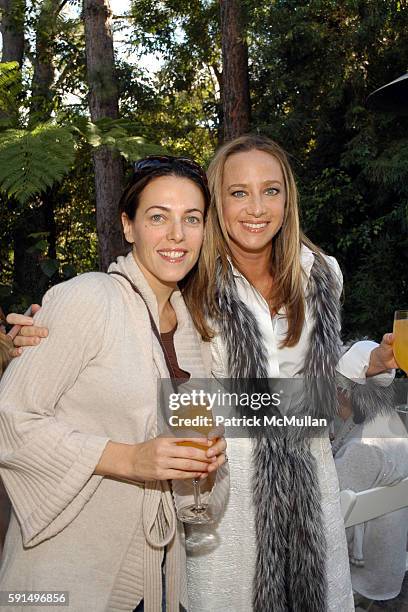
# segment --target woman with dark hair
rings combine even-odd
[[[206,377],[205,351],[176,284],[193,271],[200,252],[209,197],[205,174],[198,165],[187,159],[167,157],[146,158],[136,164],[133,179],[122,196],[120,208],[125,237],[133,250],[125,257],[121,257],[109,268],[109,274],[89,273],[53,287],[46,295],[36,323],[49,328],[49,336],[10,365],[2,378],[0,401],[0,472],[13,506],[0,572],[1,591],[69,591],[69,606],[77,612],[142,609],[155,612],[162,609],[162,579],[165,583],[164,608],[175,612],[187,607],[183,529],[176,517],[169,480],[198,478],[212,473],[224,463],[225,440],[215,441],[210,451],[178,445],[179,438],[157,437],[158,380],[172,372],[175,378]],[[167,352],[163,348],[163,334],[166,338]],[[212,444],[206,439],[201,440],[202,445]]]

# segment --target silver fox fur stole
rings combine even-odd
[[[283,431],[275,427],[269,427],[255,435],[253,456],[254,478],[253,487],[257,548],[257,555],[253,589],[253,612],[325,612],[327,584],[325,571],[326,545],[315,457],[310,453],[309,440],[312,435],[327,435],[327,432],[293,427]],[[302,399],[290,414],[310,415],[314,418],[325,418],[330,422],[337,412],[336,365],[342,353],[339,293],[338,281],[323,258],[316,253],[307,288],[306,297],[314,322],[309,345],[302,372],[304,389]],[[267,385],[268,371],[267,354],[256,319],[248,307],[239,299],[231,268],[227,280],[218,271],[217,299],[221,314],[219,330],[225,343],[228,356],[229,378],[238,379],[236,385],[259,391]],[[354,406],[365,418],[372,418],[380,412],[391,409],[390,390],[367,381],[364,386],[342,379],[341,386],[347,389]]]

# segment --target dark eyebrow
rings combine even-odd
[[[152,209],[158,209],[166,211],[170,211],[171,209],[171,207],[162,205],[152,205],[154,206],[150,206],[145,212],[147,212]],[[185,213],[198,212],[202,214],[205,214],[201,210],[196,208],[192,208],[185,211],[184,210]]]
[[[160,205],[152,205],[154,206],[150,206],[145,212],[147,212],[153,208],[160,209],[166,211],[170,210],[170,207],[168,207]]]

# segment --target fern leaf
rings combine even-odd
[[[9,197],[15,197],[19,202],[24,203],[31,197],[40,193],[61,179],[71,168],[74,162],[75,152],[75,142],[70,128],[47,123],[38,125],[32,130],[7,130],[0,134],[0,190]]]

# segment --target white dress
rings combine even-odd
[[[227,442],[230,472],[230,494],[225,510],[216,525],[187,527],[187,557],[189,604],[189,612],[250,612],[252,608],[252,582],[255,568],[256,548],[251,486],[251,440],[244,438],[229,438]],[[319,479],[322,495],[322,506],[328,552],[326,566],[328,585],[328,612],[353,612],[354,608],[345,533],[340,508],[338,482],[328,437],[312,439],[311,450],[317,461]],[[278,344],[286,336],[287,322],[284,313],[272,318],[266,300],[234,269],[239,296],[255,315],[264,337],[269,356],[269,378],[293,378],[303,364],[312,323],[310,313],[306,312],[306,320],[299,343],[294,347],[281,349]],[[354,345],[338,364],[338,370],[349,378],[364,379],[370,351],[376,343],[361,342]],[[227,377],[227,358],[222,341],[218,336],[213,342],[213,372],[216,378]],[[301,257],[303,268],[308,278],[315,257],[310,250],[303,246]],[[340,279],[341,273],[337,263],[332,257],[327,259]]]

